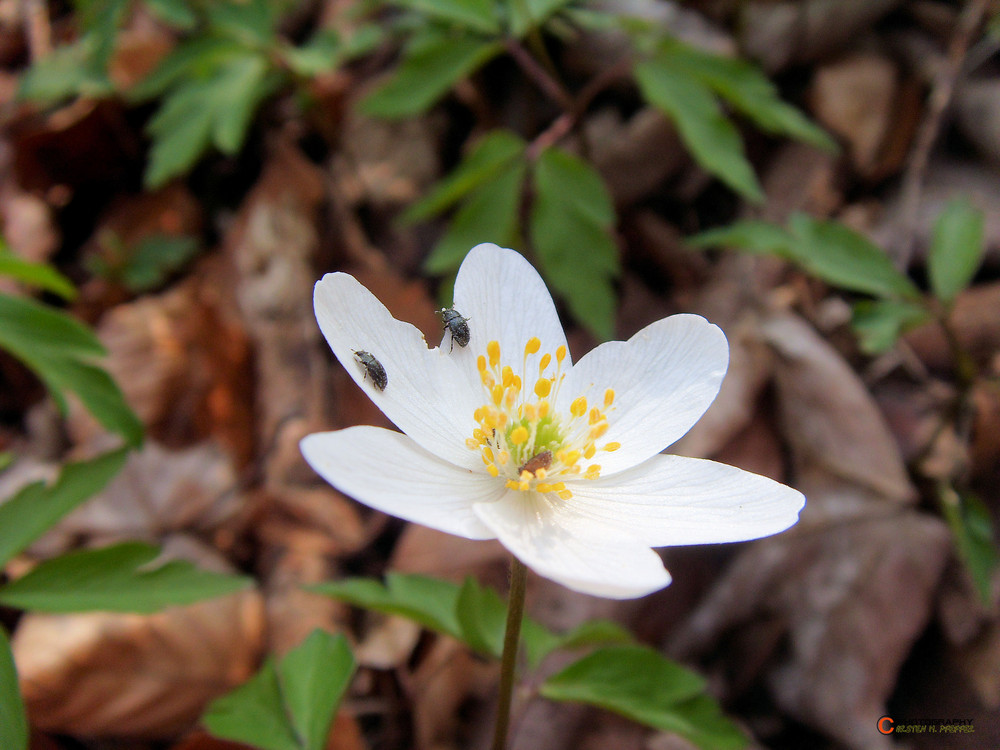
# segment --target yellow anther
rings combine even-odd
[[[533,337],[528,340],[525,346],[525,356],[536,353],[539,351],[541,343],[539,337]]]
[[[487,472],[494,478],[498,477],[499,471],[495,465],[491,464],[487,466]]]
[[[562,491],[558,492],[558,496],[563,500],[570,500],[573,496],[571,491],[567,490]]]
[[[514,388],[519,392],[522,387],[522,381],[519,375],[513,375],[512,387]]]
[[[503,396],[503,388],[501,384],[497,384],[493,386],[491,396],[492,394],[492,399],[495,405],[499,406],[502,400]]]
[[[567,347],[564,345],[560,345],[556,351],[556,357],[557,363],[561,364],[565,358],[567,354]]]
[[[504,398],[506,407],[509,409],[513,407],[517,399],[518,394],[517,391],[509,387],[505,392],[505,396]]]
[[[497,420],[498,424],[496,425],[500,428],[505,428],[507,424],[508,420],[508,415],[506,412],[502,412],[498,415]]]
[[[551,354],[547,353],[544,354],[539,363],[539,372],[540,374],[544,372],[551,362]]]
[[[565,482],[559,482],[551,485],[551,490],[556,492],[560,492],[565,491]]]
[[[482,450],[482,455],[485,463],[490,463],[494,461],[494,454],[492,450],[489,446],[484,446]]]
[[[589,434],[591,439],[595,440],[599,438],[604,435],[607,431],[609,426],[607,422],[603,422],[599,424],[592,427]]]
[[[484,464],[488,466],[492,464],[492,460],[485,455],[485,453],[481,454],[482,459]]]
[[[553,485],[545,483],[540,483],[536,485],[536,491],[540,493],[547,493],[553,491]]]
[[[510,459],[509,454],[505,451],[501,451],[497,457],[497,461],[502,465],[506,465]]]
[[[592,464],[587,469],[583,478],[591,480],[599,478],[601,469],[600,465]]]
[[[509,365],[505,365],[502,370],[502,377],[501,381],[504,388],[508,388],[513,381],[514,374],[512,369]]]
[[[519,489],[519,483],[514,480],[507,480],[505,485],[508,489],[512,489],[516,490]]]
[[[543,467],[535,470],[534,474],[537,479],[542,480],[546,478],[547,474],[547,470]]]
[[[539,402],[538,407],[538,415],[540,419],[544,419],[548,414],[550,410],[550,403],[544,400]]]
[[[471,450],[478,450],[480,443],[478,440],[471,438],[467,438],[465,442],[466,446]]]
[[[510,436],[510,441],[515,445],[521,445],[528,439],[529,435],[528,430],[522,426],[518,426],[511,431]]]
[[[487,353],[489,357],[489,362],[491,367],[495,367],[499,364],[500,358],[500,346],[498,341],[494,340],[488,343],[487,348]]]
[[[615,391],[609,387],[605,392],[604,397],[604,404],[605,408],[609,407],[613,404],[615,396]]]
[[[588,460],[592,458],[596,453],[596,448],[593,443],[589,443],[586,448],[583,455]]]
[[[534,392],[539,398],[544,398],[549,395],[550,391],[551,391],[552,381],[546,378],[541,378],[535,383]]]
[[[484,429],[489,430],[495,429],[498,425],[498,414],[491,410],[486,412],[481,422]]]
[[[477,367],[478,371],[482,373],[486,370],[487,365],[486,363],[486,359],[484,355],[479,355],[477,358]]]
[[[601,449],[605,451],[612,452],[618,450],[622,445],[618,442],[609,442]]]
[[[480,372],[481,383],[488,389],[491,389],[495,383],[495,379],[490,372],[484,370]]]
[[[523,417],[529,421],[529,422],[533,422],[537,421],[537,409],[534,404],[528,403],[523,405]]]
[[[482,443],[486,442],[486,434],[481,428],[476,428],[473,432],[473,436],[475,439],[475,445],[477,446]]]
[[[521,470],[519,477],[521,482],[526,482],[531,480],[534,476],[532,473],[526,470]]]
[[[564,450],[559,453],[558,457],[563,464],[569,467],[574,466],[579,460],[581,456],[581,452],[578,450]]]
[[[582,417],[587,411],[587,401],[585,397],[581,396],[573,401],[570,407],[571,414],[576,417]]]
[[[595,407],[591,409],[589,417],[589,423],[594,424],[604,419],[604,415],[599,408]]]
[[[518,489],[521,491],[526,491],[530,489],[530,481],[523,479],[518,483]]]

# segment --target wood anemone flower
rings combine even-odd
[[[693,314],[674,315],[652,323],[628,340],[602,343],[574,365],[552,300],[537,272],[519,253],[485,243],[470,250],[455,279],[454,308],[470,322],[468,346],[430,348],[417,328],[396,318],[350,274],[330,273],[316,284],[313,302],[320,327],[333,351],[358,385],[402,432],[364,425],[306,436],[300,445],[307,462],[332,485],[366,505],[395,516],[469,539],[497,539],[533,571],[577,591],[612,598],[637,598],[668,585],[671,579],[654,547],[742,541],[778,533],[796,522],[805,500],[799,492],[767,478],[712,461],[659,453],[689,431],[716,397],[728,366],[728,343],[720,328]],[[385,374],[377,383],[370,377],[374,360]],[[369,354],[373,361],[358,362],[356,352]]]

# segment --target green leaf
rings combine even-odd
[[[928,262],[931,287],[936,297],[949,305],[961,291],[969,284],[980,264],[985,250],[983,214],[965,199],[959,198],[951,201],[938,217],[934,227]]]
[[[384,584],[376,580],[359,578],[327,582],[307,587],[311,591],[330,596],[364,608],[388,614],[401,615],[431,629],[460,639],[461,628],[456,613],[460,590],[457,585],[425,576],[389,573]]]
[[[654,728],[678,733],[701,748],[719,750],[734,750],[746,746],[746,738],[722,716],[714,701],[704,695],[705,683],[703,679],[645,646],[623,645],[600,649],[574,663],[541,684],[540,695],[553,700],[581,702],[607,709]]]
[[[369,115],[386,118],[397,118],[413,116],[426,110],[440,98],[459,80],[468,76],[501,51],[502,45],[498,42],[468,35],[449,35],[434,31],[428,31],[414,38],[408,46],[398,68],[388,81],[362,100],[360,105],[363,112]]]
[[[157,234],[148,237],[141,241],[132,253],[121,273],[121,281],[126,288],[136,293],[152,290],[163,284],[169,276],[186,264],[199,250],[199,239],[188,236],[174,236]]]
[[[17,673],[6,631],[0,625],[0,746],[6,750],[27,750],[29,733],[23,698],[20,692]]]
[[[493,242],[502,246],[511,247],[518,244],[519,210],[526,166],[523,161],[517,160],[505,166],[491,178],[479,185],[467,198],[452,218],[447,230],[424,263],[424,270],[432,275],[446,273],[458,267],[470,249],[481,242]]]
[[[520,38],[533,28],[541,26],[554,14],[570,4],[573,0],[508,0],[507,7],[511,32],[515,37]]]
[[[537,162],[533,177],[535,194],[530,217],[531,237],[546,279],[564,298],[574,316],[598,336],[605,339],[613,338],[615,298],[612,282],[620,271],[617,247],[611,233],[615,219],[613,204],[599,175],[585,162],[559,149],[551,148],[543,152]]]
[[[46,264],[30,262],[22,259],[11,252],[5,247],[0,247],[0,274],[34,287],[55,293],[64,299],[70,300],[76,297],[76,289],[68,279],[52,267]]]
[[[0,570],[10,560],[38,538],[69,512],[101,490],[123,467],[129,451],[124,448],[106,453],[93,459],[69,464],[64,467],[55,483],[49,486],[40,481],[25,486],[0,506]]]
[[[215,700],[202,717],[201,722],[211,734],[221,738],[243,743],[264,750],[303,750],[303,743],[296,734],[284,704],[279,678],[273,660],[269,658],[252,678],[233,691]]]
[[[147,186],[156,187],[189,169],[212,143],[223,153],[233,154],[241,147],[253,114],[260,102],[272,92],[277,84],[277,78],[272,73],[269,61],[259,53],[248,52],[236,55],[227,55],[203,78],[177,77],[175,86],[164,99],[160,108],[146,127],[154,142],[145,176]],[[168,71],[164,76],[170,79],[174,72]]]
[[[495,12],[494,3],[489,0],[393,0],[393,4],[416,11],[430,18],[466,27],[472,30],[488,34],[493,34],[499,31],[499,24]]]
[[[921,305],[906,301],[880,299],[882,300],[862,300],[854,304],[851,325],[859,339],[861,349],[868,354],[877,354],[889,350],[904,332],[932,319],[929,311]]]
[[[406,221],[419,221],[444,211],[470,192],[495,177],[503,169],[523,156],[526,143],[517,135],[507,130],[492,130],[480,140],[454,171],[441,181],[421,200],[410,206],[404,215]]]
[[[145,0],[145,4],[153,14],[165,23],[180,30],[191,30],[197,22],[197,17],[191,9],[185,0]]]
[[[723,114],[710,88],[696,78],[672,65],[669,59],[654,58],[636,64],[634,74],[644,97],[673,120],[682,139],[701,166],[748,199],[757,202],[762,201],[764,197],[752,167],[746,158],[741,139],[735,127]]]
[[[21,76],[17,94],[18,98],[37,102],[44,105],[52,105],[78,95],[98,98],[112,94],[113,87],[105,72],[98,67],[94,60],[96,53],[96,40],[91,37],[84,37],[77,42],[59,47],[37,61]]]
[[[789,227],[794,238],[789,248],[792,257],[811,273],[830,284],[850,290],[888,298],[900,297],[916,300],[921,298],[920,292],[909,278],[896,269],[886,254],[866,238],[837,221],[820,221],[797,212],[789,218]]]
[[[171,88],[185,80],[199,80],[210,76],[215,69],[229,60],[245,53],[245,47],[225,37],[199,36],[183,43],[176,48],[147,76],[127,91],[127,97],[130,102],[140,102],[161,96]]]
[[[687,238],[686,242],[696,248],[725,247],[753,254],[772,255],[790,260],[793,256],[790,247],[794,239],[785,229],[769,222],[757,220],[744,220],[725,227],[708,230]]]
[[[268,46],[275,41],[275,27],[278,21],[279,13],[286,4],[272,0],[225,0],[205,4],[209,25],[213,30],[230,36],[248,46]]]
[[[1000,561],[994,541],[994,530],[989,509],[979,498],[971,493],[958,493],[951,485],[943,484],[939,489],[945,518],[949,525],[959,554],[971,577],[981,601],[988,606],[992,600],[992,588],[993,576]]]
[[[308,750],[323,750],[326,746],[331,724],[338,706],[349,684],[355,668],[354,658],[346,639],[341,635],[334,636],[322,630],[313,631],[301,645],[288,653],[281,661],[278,672],[284,700],[296,731],[297,736],[304,739],[304,747]]]
[[[632,635],[616,623],[605,620],[594,620],[586,621],[565,634],[558,635],[526,617],[522,631],[522,639],[529,663],[532,667],[536,666],[551,652],[561,648],[581,648],[595,646],[626,644],[633,642]]]
[[[461,587],[456,607],[456,615],[460,625],[461,640],[478,652],[499,658],[502,653],[507,613],[507,604],[495,591],[478,585],[472,578],[468,576]]]
[[[237,689],[213,702],[202,717],[202,724],[216,737],[246,744],[265,750],[323,750],[326,746],[332,720],[353,675],[355,663],[346,639],[340,635],[334,636],[320,630],[314,630],[301,644],[284,656],[276,669],[274,659],[269,659],[253,677]]]
[[[788,136],[829,151],[838,151],[838,145],[823,129],[813,123],[798,110],[780,99],[775,85],[755,66],[741,59],[714,55],[672,40],[665,43],[657,58],[677,69],[690,74],[717,93],[737,110],[748,116],[763,130],[770,133]]]
[[[27,299],[0,294],[0,346],[22,361],[40,377],[62,410],[66,410],[65,391],[73,392],[102,425],[122,435],[129,444],[134,446],[141,443],[143,430],[141,422],[124,400],[122,393],[106,371],[88,361],[104,354],[104,349],[92,332],[81,323],[61,312]]]
[[[43,562],[26,575],[0,588],[0,602],[17,608],[54,613],[80,612],[97,610],[123,612],[150,613],[171,605],[182,605],[243,590],[252,586],[253,580],[247,577],[219,574],[198,569],[187,561],[173,561],[155,565],[154,560],[161,552],[155,547],[142,543],[124,543],[99,549],[77,551]]]

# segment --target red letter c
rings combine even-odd
[[[894,730],[894,720],[887,715],[880,718],[877,723],[878,731],[884,735],[892,734]]]

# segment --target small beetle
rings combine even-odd
[[[372,354],[366,351],[352,350],[356,361],[364,367],[366,371],[366,377],[371,377],[373,384],[377,390],[382,391],[386,388],[388,380],[387,375],[383,366]]]
[[[445,329],[450,333],[452,343],[450,351],[452,350],[455,343],[464,348],[470,343],[470,331],[467,318],[461,315],[458,311],[453,308],[447,308],[436,311],[441,317]]]
[[[551,464],[554,456],[550,450],[545,450],[535,455],[518,468],[518,475],[525,471],[534,475],[539,469],[547,469]]]

